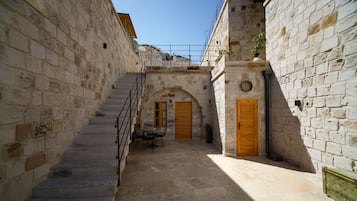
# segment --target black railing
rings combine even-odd
[[[135,82],[131,87],[128,95],[125,100],[123,105],[120,110],[115,122],[115,126],[117,133],[116,139],[115,143],[116,143],[118,147],[116,157],[118,161],[118,167],[117,171],[118,177],[118,181],[117,185],[119,186],[121,181],[121,162],[123,159],[126,147],[128,145],[128,141],[131,137],[131,127],[133,124],[133,118],[137,111],[139,106],[139,102],[143,92],[143,87],[145,80],[145,73],[143,68],[139,76],[137,76]]]

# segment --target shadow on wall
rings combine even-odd
[[[211,83],[211,100],[213,101],[212,105],[214,106],[210,109],[212,109],[212,113],[211,120],[212,125],[213,143],[222,153],[223,150],[222,137],[220,133],[219,121],[218,117],[218,113],[214,91],[213,83]]]
[[[304,136],[300,134],[305,132],[300,131],[301,125],[300,121],[298,117],[293,115],[289,107],[288,103],[283,94],[279,83],[274,74],[271,78],[271,132],[270,136],[271,142],[271,153],[276,159],[281,159],[302,170],[315,173],[316,172],[306,146],[305,145],[303,140]]]

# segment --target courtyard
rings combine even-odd
[[[130,151],[127,160],[127,165],[122,175],[122,181],[117,194],[117,201],[153,200],[158,201],[182,201],[186,200],[207,201],[216,201],[221,200],[228,201],[275,200],[330,200],[322,191],[322,183],[321,179],[318,175],[310,173],[298,171],[284,162],[276,162],[260,157],[225,157],[212,144],[208,144],[201,140],[176,140],[172,137],[166,137],[163,142],[157,141],[158,146],[153,149],[150,144],[140,141],[131,144]]]

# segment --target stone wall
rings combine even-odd
[[[74,136],[78,134],[83,126],[94,113],[96,109],[106,98],[116,80],[127,71],[137,71],[137,66],[138,59],[110,1],[86,1],[68,0],[64,1],[50,0],[28,0],[24,1],[0,1],[0,138],[0,190],[1,200],[23,201],[29,197],[33,186],[45,179],[49,171],[49,167],[61,160],[62,153],[71,143]]]
[[[215,101],[217,109],[219,136],[221,138],[223,154],[231,156],[237,156],[237,109],[236,104],[238,99],[258,99],[258,155],[265,156],[265,107],[264,90],[264,79],[262,73],[262,71],[267,69],[267,64],[265,61],[257,62],[233,61],[227,61],[223,58],[212,71],[212,79],[214,90]],[[252,90],[247,92],[243,91],[240,86],[242,81],[250,81],[252,84]]]
[[[144,124],[153,125],[153,120],[154,116],[153,112],[154,102],[161,101],[167,102],[168,110],[168,134],[174,136],[175,126],[174,106],[175,102],[181,102],[183,101],[192,102],[192,118],[193,124],[192,137],[205,138],[206,134],[204,127],[207,123],[212,125],[213,101],[211,90],[210,77],[209,72],[210,68],[207,67],[193,70],[189,70],[186,68],[175,68],[175,69],[164,67],[156,67],[153,69],[148,68],[146,79],[146,87],[141,110],[141,128],[144,128]]]
[[[215,25],[208,42],[206,50],[203,56],[201,65],[214,65],[220,58],[219,51],[229,51],[229,54],[225,54],[229,60],[236,61],[249,61],[253,59],[251,51],[252,47],[252,38],[257,35],[265,29],[264,7],[263,8],[262,2],[255,2],[251,0],[231,0],[229,1],[225,1],[223,5],[219,16],[216,21]],[[260,58],[265,59],[265,54],[263,49],[261,52]]]
[[[272,94],[272,135],[273,139],[272,144],[274,151],[288,161],[295,163],[303,168],[319,172],[322,166],[331,166],[351,170],[357,159],[357,39],[357,2],[349,0],[339,1],[301,0],[297,1],[289,0],[271,0],[265,2],[266,14],[267,58],[270,62],[276,78]],[[301,107],[295,106],[295,101],[301,101]]]
[[[259,34],[260,32],[265,31],[265,25],[264,8],[261,2],[255,2],[251,0],[239,0],[237,1],[229,1],[229,50],[233,53],[230,56],[230,60],[234,60],[249,61],[253,59],[251,51],[252,47],[252,41],[253,37]],[[264,49],[259,56],[261,59],[265,59]]]

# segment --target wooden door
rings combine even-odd
[[[237,139],[237,155],[258,155],[258,99],[241,99],[237,101]]]
[[[176,102],[175,105],[175,138],[178,139],[191,139],[192,137],[192,103],[190,102]]]

